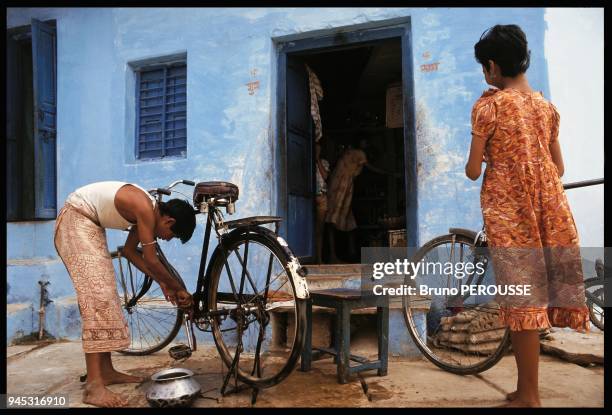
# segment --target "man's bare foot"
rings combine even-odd
[[[512,401],[509,402],[503,405],[498,406],[501,407],[541,407],[541,404],[539,400],[524,400],[520,398],[517,396],[515,396]]]
[[[126,396],[115,393],[106,388],[101,381],[94,381],[92,382],[88,382],[85,386],[85,390],[83,394],[83,403],[93,405],[99,407],[123,407],[128,404],[128,400]]]
[[[118,384],[127,383],[142,383],[145,379],[144,377],[138,376],[129,375],[124,373],[113,370],[113,371],[109,373],[105,373],[103,376],[105,386],[106,385]]]

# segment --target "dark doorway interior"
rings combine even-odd
[[[10,29],[7,33],[7,72],[6,83],[7,87],[6,102],[6,144],[7,154],[6,173],[7,217],[9,221],[56,219],[57,195],[56,170],[56,104],[57,100],[56,83],[56,30],[54,21],[43,22],[33,19],[31,25]]]
[[[327,160],[333,170],[346,148],[357,148],[365,142],[368,164],[354,180],[352,209],[358,228],[350,232],[335,232],[334,245],[336,255],[340,262],[360,262],[360,247],[389,246],[390,230],[405,229],[406,198],[405,193],[404,142],[403,128],[388,128],[386,124],[387,88],[402,84],[401,43],[399,37],[387,40],[353,45],[347,48],[305,53],[297,56],[317,74],[324,92],[324,98],[319,103],[323,131],[321,157]],[[329,253],[333,251],[327,234],[334,231],[333,226],[328,224],[325,228],[323,240],[322,263],[336,262]]]
[[[7,156],[6,177],[8,201],[7,206],[7,217],[8,221],[17,220],[29,220],[34,219],[34,142],[34,116],[32,39],[29,33],[22,33],[12,34],[8,33],[7,38],[7,124]]]

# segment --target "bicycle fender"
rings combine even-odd
[[[302,268],[297,257],[292,253],[286,241],[280,236],[276,236],[276,239],[289,256],[290,260],[287,265],[290,271],[290,277],[292,278],[296,291],[296,296],[300,299],[308,299],[309,297],[308,285]]]
[[[450,229],[449,227],[449,233],[462,235],[471,239],[474,240],[477,235],[478,234],[474,231],[469,229],[461,228],[455,228],[451,227]]]
[[[309,299],[309,294],[308,285],[306,280],[304,271],[301,266],[297,257],[293,253],[285,240],[269,229],[258,225],[257,230],[271,238],[276,240],[290,259],[289,263],[287,265],[290,272],[290,276],[295,286],[297,299]]]

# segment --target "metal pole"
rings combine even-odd
[[[568,183],[567,183],[563,185],[564,189],[570,189],[589,186],[601,184],[605,183],[604,182],[604,178],[600,178],[600,179],[587,180],[583,181]]]

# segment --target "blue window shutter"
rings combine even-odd
[[[32,25],[33,87],[34,103],[34,151],[35,217],[41,219],[54,219],[56,215],[56,32],[54,27],[33,18]]]
[[[136,141],[137,157],[141,159],[160,158],[167,156],[186,156],[186,63],[180,63],[148,69],[142,69],[137,75],[137,110]]]
[[[172,66],[167,69],[166,84],[165,89],[166,99],[164,123],[164,151],[166,156],[186,156],[186,139],[187,141],[186,126],[186,64],[182,65]]]

